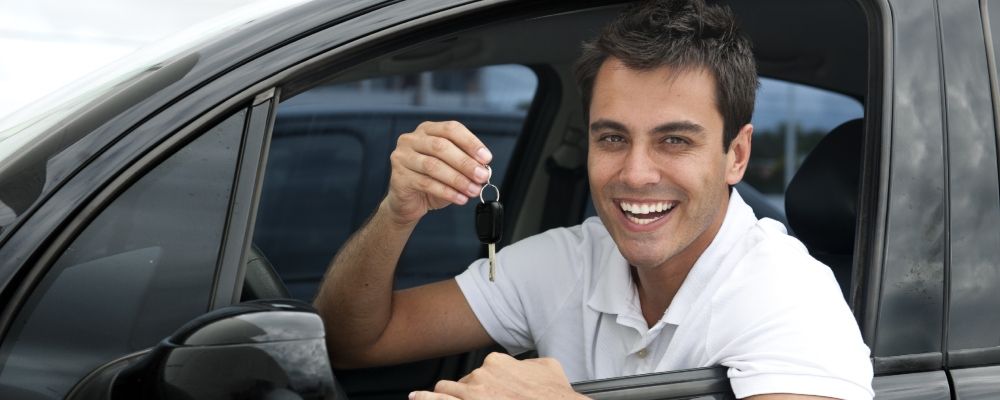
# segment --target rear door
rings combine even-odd
[[[997,267],[1000,251],[1000,188],[998,184],[996,119],[998,115],[996,59],[1000,24],[1000,3],[992,0],[942,2],[940,6],[945,60],[963,60],[944,63],[948,98],[948,148],[950,181],[949,190],[951,209],[949,233],[950,257],[948,268],[948,349],[946,363],[955,386],[955,397],[962,399],[983,399],[1000,397],[1000,383],[996,379],[1000,371],[1000,287],[1000,271]]]

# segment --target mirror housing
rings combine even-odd
[[[323,323],[311,306],[295,300],[267,300],[236,304],[207,313],[191,321],[146,353],[122,366],[118,374],[92,374],[99,381],[87,386],[86,377],[71,394],[70,398],[96,398],[91,396],[76,397],[72,394],[104,393],[97,398],[174,400],[205,399],[347,399],[334,379],[325,344]]]

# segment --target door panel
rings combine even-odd
[[[977,400],[996,399],[999,392],[1000,394],[1000,382],[997,378],[1000,374],[1000,366],[988,366],[990,367],[973,368],[953,370],[951,372],[952,377],[955,387],[956,400]]]
[[[722,400],[735,399],[727,377],[727,367],[714,367],[681,371],[585,382],[575,384],[573,389],[595,400],[656,400],[687,399]]]
[[[948,383],[947,377],[943,371],[933,371],[917,373],[875,377],[873,387],[876,393],[875,398],[879,400],[939,400],[952,399]]]

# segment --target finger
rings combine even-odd
[[[453,168],[442,160],[438,158],[414,152],[399,158],[401,164],[405,168],[436,180],[467,196],[478,196],[481,186],[474,183],[466,176]]]
[[[455,170],[461,173],[467,178],[472,180],[480,184],[487,182],[490,176],[489,172],[482,164],[460,148],[453,142],[447,138],[436,136],[428,135],[422,140],[417,140],[412,143],[412,149],[421,154],[437,158],[441,160]]]
[[[399,179],[409,182],[407,189],[424,193],[430,197],[443,201],[461,205],[466,204],[470,197],[460,193],[451,187],[435,179],[417,172],[404,170],[400,172]]]
[[[459,398],[463,398],[468,397],[468,386],[465,384],[448,380],[442,380],[437,382],[434,388],[434,393],[442,394]]]
[[[444,122],[426,122],[417,127],[428,135],[443,137],[450,140],[466,153],[474,158],[480,163],[484,165],[489,164],[492,160],[492,155],[483,143],[470,131],[465,126],[458,122],[454,121],[448,121]]]
[[[460,399],[450,395],[431,392],[425,391],[414,391],[409,394],[408,398],[411,400],[460,400]]]

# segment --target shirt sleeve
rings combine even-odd
[[[789,255],[786,247],[764,245],[748,254],[754,268],[743,268],[743,272],[731,277],[731,282],[740,282],[718,298],[730,304],[713,304],[713,308],[727,310],[712,316],[708,351],[718,352],[724,366],[729,368],[728,375],[734,392],[738,398],[771,393],[791,393],[847,399],[872,399],[874,394],[871,385],[873,373],[869,350],[861,337],[859,328],[828,267],[811,258],[803,249],[801,253]]]
[[[536,340],[555,318],[560,307],[564,305],[579,275],[578,257],[572,250],[580,242],[579,227],[554,229],[522,240],[499,251],[496,256],[496,267],[495,282],[488,279],[489,264],[487,259],[480,259],[472,263],[469,268],[455,278],[467,301],[480,322],[491,338],[512,354],[522,353],[536,348]]]

